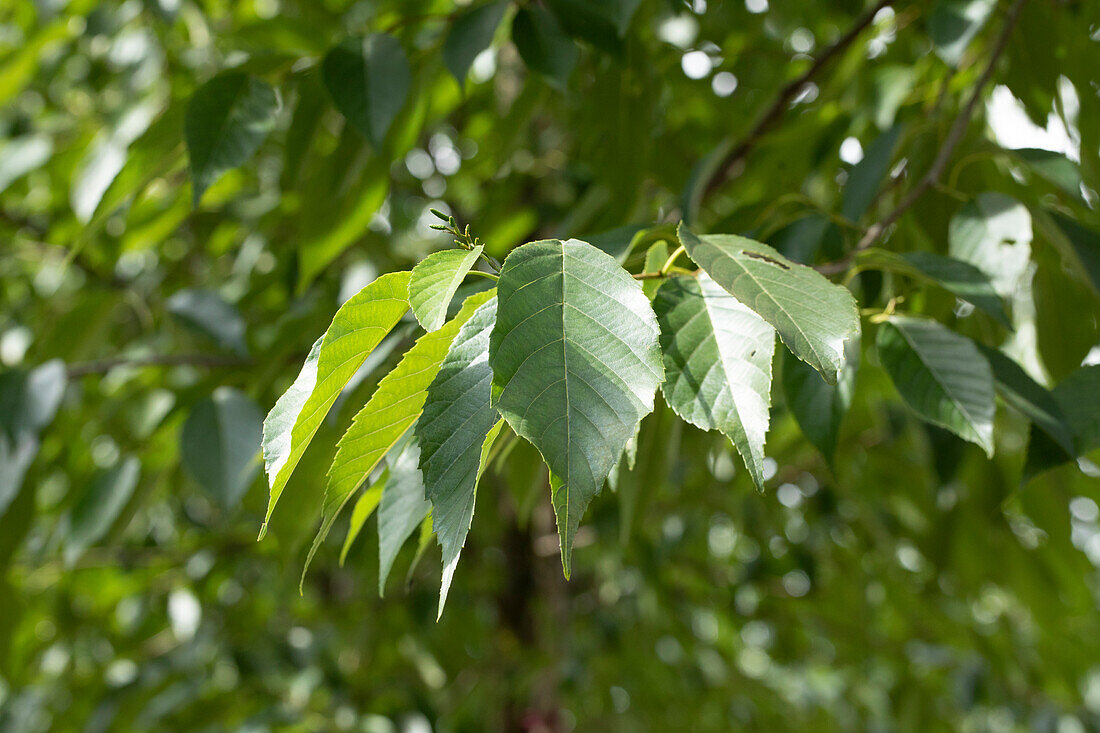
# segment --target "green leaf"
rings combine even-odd
[[[443,574],[438,613],[442,614],[451,580],[472,521],[483,447],[498,418],[497,411],[490,405],[492,372],[488,362],[489,341],[496,319],[496,299],[492,298],[479,307],[459,330],[439,370],[429,386],[423,413],[413,429],[420,447],[420,464],[428,497],[433,507],[433,527],[443,552]]]
[[[270,488],[270,497],[261,539],[266,530],[266,525],[286,483],[332,403],[366,358],[408,310],[407,295],[410,272],[397,272],[381,276],[350,299],[339,309],[326,333],[315,342],[298,377],[288,390],[276,403],[264,421],[263,452]]]
[[[985,312],[1006,328],[1012,327],[1004,302],[995,289],[988,275],[970,263],[928,252],[917,251],[900,254],[876,248],[871,248],[860,253],[857,259],[858,265],[900,273],[919,280],[936,284]]]
[[[851,170],[844,188],[841,213],[849,221],[856,222],[865,214],[879,193],[883,181],[890,169],[894,150],[901,132],[901,125],[897,125],[878,136],[867,148],[863,157]]]
[[[490,340],[494,404],[514,430],[537,448],[552,471],[564,481],[552,495],[560,535],[563,567],[568,578],[573,541],[582,513],[604,483],[643,416],[651,411],[656,388],[663,380],[656,319],[641,288],[612,257],[584,242],[549,240],[527,244],[511,251],[499,277],[497,323]]]
[[[1051,248],[1044,248],[1037,260],[1031,288],[1035,312],[1035,336],[1044,367],[1054,380],[1061,381],[1079,368],[1088,354],[1100,339],[1100,310],[1096,306],[1096,298],[1088,285],[1068,275],[1061,260]]]
[[[258,472],[263,426],[263,414],[253,400],[239,390],[228,387],[219,387],[207,398],[195,404],[182,428],[180,450],[182,465],[201,487],[227,510],[236,507]]]
[[[774,327],[787,347],[798,357],[818,370],[829,384],[835,384],[844,360],[845,343],[860,333],[860,322],[855,300],[847,289],[832,283],[811,268],[792,262],[767,245],[736,235],[697,235],[681,224],[677,233],[688,254],[715,282]]]
[[[4,191],[10,184],[27,174],[38,169],[49,161],[54,149],[52,139],[48,135],[35,133],[9,138],[0,145],[0,192]]]
[[[446,320],[447,310],[457,290],[483,251],[483,246],[479,245],[470,250],[452,249],[436,252],[425,258],[413,268],[409,286],[409,300],[414,315],[425,330],[431,332],[441,327]]]
[[[508,2],[494,2],[468,10],[453,22],[444,44],[442,54],[445,65],[456,79],[460,86],[464,85],[469,69],[476,57],[489,46],[508,6]]]
[[[1095,408],[1100,402],[1100,364],[1079,368],[1051,390],[1055,401],[1060,408],[1073,438],[1072,450],[1067,454],[1063,446],[1045,428],[1041,434],[1032,430],[1024,472],[1025,481],[1035,475],[1100,447],[1100,412]]]
[[[1100,234],[1096,231],[1085,227],[1070,218],[1055,213],[1052,217],[1060,232],[1068,243],[1070,252],[1091,286],[1093,294],[1100,295]]]
[[[379,596],[384,595],[384,587],[394,561],[403,544],[429,513],[431,505],[425,498],[424,486],[421,472],[418,466],[420,451],[414,439],[409,439],[398,455],[388,460],[389,477],[384,486],[378,511],[379,561]]]
[[[0,430],[0,517],[2,517],[14,503],[19,494],[27,471],[38,453],[39,445],[38,441],[31,433],[24,432],[11,438],[4,432]]]
[[[576,38],[590,42],[598,48],[613,53],[619,53],[622,48],[622,38],[641,0],[548,0],[547,5],[567,33]]]
[[[741,455],[757,488],[763,492],[764,443],[769,422],[771,367],[775,343],[775,330],[755,313],[727,293],[704,273],[697,278],[675,277],[662,284],[653,303],[661,331],[660,341],[666,377],[661,389],[666,401],[682,419],[704,430],[719,430],[728,437]]]
[[[0,428],[14,438],[18,438],[23,433],[35,435],[53,421],[63,397],[68,380],[65,364],[59,359],[52,359],[27,372],[15,370],[0,373]]]
[[[842,421],[851,404],[860,361],[860,340],[856,338],[849,341],[846,350],[846,362],[839,374],[837,384],[829,385],[812,367],[795,358],[784,358],[781,379],[787,405],[807,440],[821,452],[829,464],[833,464]]]
[[[1060,406],[1050,391],[1036,382],[1013,360],[998,350],[979,344],[979,348],[991,366],[997,393],[1010,405],[1022,413],[1043,430],[1069,455],[1074,454],[1073,436]]]
[[[929,16],[928,29],[936,53],[946,63],[953,67],[958,66],[969,44],[978,33],[990,16],[996,6],[996,0],[940,0]]]
[[[363,38],[349,38],[328,52],[322,62],[323,79],[337,108],[358,131],[377,148],[381,148],[391,126],[403,107],[410,91],[412,76],[408,60],[401,44],[394,37],[384,34],[374,34]]]
[[[131,497],[139,479],[140,463],[136,457],[126,456],[110,469],[99,473],[89,484],[71,511],[65,543],[64,556],[66,563],[71,566],[83,553],[86,549],[101,539],[110,529]]]
[[[379,505],[384,488],[389,477],[388,471],[383,471],[379,479],[362,493],[357,500],[353,508],[348,530],[340,554],[339,562],[342,566],[351,547],[358,536],[367,520]]]
[[[906,316],[892,316],[878,328],[877,345],[880,361],[904,400],[919,416],[981,446],[990,457],[993,453],[994,384],[990,366],[972,341],[951,331],[933,320]]]
[[[196,90],[188,104],[184,122],[184,131],[189,153],[193,184],[193,199],[196,206],[207,188],[215,182],[227,171],[237,167],[250,158],[274,127],[279,105],[278,95],[271,86],[242,72],[229,71],[218,74]]]
[[[424,335],[409,349],[395,368],[380,381],[374,394],[354,418],[352,424],[338,443],[336,455],[329,471],[322,512],[322,522],[308,554],[303,571],[303,578],[317,550],[328,534],[339,513],[358,487],[364,482],[386,454],[416,421],[421,414],[428,392],[428,388],[445,358],[450,345],[461,327],[479,306],[494,295],[494,291],[486,291],[469,297],[457,315],[442,328]]]
[[[648,274],[659,273],[669,256],[669,248],[666,241],[662,240],[655,243],[647,250],[643,268],[643,272]],[[662,283],[661,279],[653,278],[642,282],[643,291],[650,300],[654,298]]]
[[[522,59],[529,69],[544,76],[556,87],[564,88],[576,64],[578,53],[576,45],[562,30],[554,16],[548,11],[538,5],[523,5],[516,13],[512,27],[512,39]]]
[[[962,207],[951,219],[949,225],[949,253],[952,257],[970,263],[987,274],[992,281],[997,292],[1006,298],[1011,298],[1028,268],[1032,235],[1031,218],[1027,208],[1015,200],[1000,193],[984,193]]]
[[[248,351],[245,341],[246,325],[240,313],[235,306],[227,302],[216,292],[198,289],[187,289],[176,292],[165,301],[166,310],[189,327],[210,338],[221,347],[241,355],[246,355]]]

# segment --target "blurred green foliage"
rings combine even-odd
[[[780,92],[867,10],[858,2],[668,0],[454,4],[449,0],[6,0],[0,13],[0,730],[800,730],[1100,730],[1100,472],[1096,352],[1100,336],[1100,76],[1100,10],[1094,0],[1027,0],[1003,54],[992,52],[1017,3],[976,0],[891,3],[801,87],[762,136],[749,134]],[[336,402],[289,484],[264,542],[255,542],[267,495],[258,471],[259,419],[283,392],[338,306],[379,274],[405,268],[451,241],[429,228],[432,206],[469,223],[495,258],[530,239],[576,236],[621,254],[641,227],[687,219],[701,231],[745,232],[798,261],[828,265],[848,258],[868,226],[884,220],[931,165],[992,57],[992,74],[943,173],[877,246],[961,258],[989,277],[976,303],[971,274],[938,288],[927,257],[879,268],[859,257],[838,273],[869,312],[856,385],[825,394],[788,355],[779,356],[762,496],[725,437],[683,425],[661,401],[640,432],[637,463],[591,504],[578,535],[571,581],[563,581],[545,471],[532,447],[520,442],[485,471],[476,516],[442,621],[435,622],[440,552],[432,541],[416,564],[414,541],[398,556],[385,598],[378,598],[375,532],[363,532],[338,564],[342,532],[323,545],[299,596],[297,584],[338,437],[416,331],[409,315]],[[875,315],[894,309],[923,314],[1010,357],[1053,394],[999,387],[994,456],[920,420],[902,402],[874,350]],[[363,81],[386,92],[362,109],[333,90],[358,63],[381,56],[390,72]],[[233,100],[230,140],[210,134],[203,93]],[[1073,439],[1038,430],[1047,409],[1063,411]],[[712,186],[719,164],[748,139],[737,166]],[[650,241],[636,241],[628,265],[642,271]],[[195,134],[211,146],[196,159]]]

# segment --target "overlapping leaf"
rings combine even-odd
[[[523,245],[510,254],[500,275],[497,323],[490,340],[490,361],[493,371],[494,404],[516,432],[533,443],[561,483],[551,494],[560,530],[563,567],[569,575],[572,543],[584,509],[599,491],[642,417],[652,410],[654,392],[663,379],[656,318],[639,285],[609,255],[584,242],[548,240]]]
[[[1030,213],[1022,203],[1000,193],[982,193],[961,208],[949,221],[949,254],[954,258],[968,262],[984,272],[990,277],[998,293],[1007,298],[1012,296],[1027,269],[1031,252],[1032,226]]]
[[[994,385],[990,366],[972,341],[951,331],[933,320],[906,316],[893,316],[879,327],[877,346],[880,360],[905,402],[921,417],[979,445],[990,457],[993,452]]]
[[[255,477],[259,467],[258,457],[262,436],[262,424],[263,416],[255,402],[239,390],[220,386],[211,396],[200,401],[192,408],[181,433],[181,461],[188,473],[217,501],[227,509],[235,507]]]
[[[845,365],[841,370],[836,385],[827,384],[817,372],[804,362],[789,356],[784,360],[782,370],[782,383],[787,405],[803,434],[824,456],[829,463],[833,463],[842,421],[851,404],[860,361],[860,340],[856,338],[848,342]]]
[[[383,595],[385,584],[394,561],[403,544],[429,513],[432,505],[426,500],[422,474],[418,466],[420,451],[415,439],[409,439],[398,454],[387,460],[389,475],[383,489],[378,511],[379,562],[379,596]]]
[[[444,62],[447,68],[462,86],[465,82],[467,73],[478,54],[488,48],[508,6],[507,2],[492,2],[469,10],[455,20],[445,40],[442,53]]]
[[[413,429],[420,447],[420,466],[423,473],[427,496],[432,505],[434,530],[443,553],[443,575],[439,606],[440,614],[446,601],[447,592],[473,517],[477,480],[480,474],[482,447],[498,418],[497,411],[490,405],[492,374],[488,359],[490,335],[496,320],[497,300],[492,298],[479,307],[460,329],[428,390],[423,413]]]
[[[736,235],[697,235],[681,224],[677,233],[688,254],[715,282],[774,327],[787,347],[798,357],[818,370],[829,384],[836,384],[838,372],[844,363],[845,343],[859,334],[859,317],[854,298],[847,289],[832,283],[811,268],[792,262],[767,245]]]
[[[413,268],[409,286],[409,301],[415,316],[425,330],[431,332],[441,327],[446,319],[447,309],[460,285],[483,251],[483,245],[478,245],[469,250],[450,249],[432,253]]]
[[[322,523],[308,554],[303,574],[345,504],[387,453],[416,421],[420,415],[427,397],[427,390],[440,367],[461,325],[466,322],[480,305],[493,296],[492,290],[470,296],[456,316],[442,328],[421,337],[406,353],[396,367],[380,381],[374,394],[354,418],[352,424],[337,445],[337,452],[329,472],[322,513]]]
[[[775,330],[755,313],[726,292],[704,273],[697,278],[675,277],[663,283],[657,293],[654,306],[661,332],[660,340],[666,376],[662,391],[668,404],[685,420],[705,430],[718,430],[729,437],[741,455],[757,487],[763,491],[764,442],[769,422],[771,366],[775,342]]]
[[[263,451],[270,489],[269,503],[261,536],[286,483],[321,422],[341,391],[371,352],[397,323],[408,309],[407,296],[410,272],[397,272],[381,276],[350,299],[339,309],[326,333],[315,342],[298,377],[271,410],[264,422]]]

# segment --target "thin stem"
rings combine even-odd
[[[673,266],[677,258],[686,251],[684,246],[680,245],[672,252],[660,269],[658,274],[663,277],[666,276]]]
[[[495,274],[477,270],[470,270],[468,274],[474,275],[482,277],[487,278],[495,282],[499,280],[499,277]]]
[[[708,198],[721,186],[739,175],[740,165],[759,142],[761,138],[778,124],[792,101],[813,78],[817,76],[830,61],[850,46],[863,30],[871,24],[879,11],[893,4],[894,0],[881,0],[860,17],[848,31],[816,57],[808,70],[783,87],[769,107],[744,139],[733,147],[716,169],[704,188],[703,199]]]
[[[839,261],[818,266],[818,271],[828,275],[844,271],[858,252],[870,247],[913,206],[927,190],[938,185],[953,154],[968,129],[970,121],[982,98],[982,93],[993,77],[998,61],[1006,49],[1013,30],[1018,22],[1025,0],[1016,0],[1009,10],[999,35],[989,55],[987,64],[975,85],[968,100],[956,117],[929,170],[892,211],[881,221],[868,228],[854,249]]]
[[[175,354],[173,355],[155,355],[131,358],[121,357],[70,364],[67,369],[69,378],[77,378],[88,375],[105,373],[117,367],[123,366],[142,367],[195,366],[209,368],[217,368],[250,365],[252,360],[235,357],[206,354]]]

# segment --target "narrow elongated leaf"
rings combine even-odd
[[[1059,214],[1054,214],[1052,218],[1067,242],[1071,251],[1092,288],[1094,294],[1100,295],[1100,232],[1084,227],[1074,220]]]
[[[1000,351],[978,344],[979,348],[989,363],[994,377],[996,391],[1008,404],[1021,412],[1050,436],[1070,456],[1074,452],[1073,436],[1061,407],[1050,391],[1036,382],[1014,361]]]
[[[755,313],[726,292],[704,273],[697,278],[675,277],[662,284],[653,304],[661,330],[660,342],[664,360],[666,379],[661,388],[666,401],[681,418],[705,430],[719,430],[728,437],[741,455],[758,490],[763,490],[764,444],[769,421],[772,358],[774,354],[775,330]]]
[[[810,366],[798,359],[789,357],[784,360],[782,370],[782,383],[787,405],[804,435],[824,456],[831,466],[834,459],[842,421],[850,407],[860,362],[860,339],[854,339],[848,342],[845,364],[839,374],[837,384],[831,386]]]
[[[877,346],[880,360],[905,402],[922,418],[951,431],[968,441],[976,443],[991,457],[993,450],[994,386],[990,366],[972,341],[951,331],[933,320],[904,316],[893,316],[879,327]]]
[[[315,342],[301,372],[288,390],[276,403],[264,421],[263,452],[270,489],[270,497],[261,539],[271,514],[288,479],[333,402],[370,353],[396,324],[408,309],[407,295],[410,272],[397,272],[381,276],[350,299],[339,309],[326,333]]]
[[[380,502],[384,488],[389,476],[388,471],[384,471],[377,481],[364,491],[357,500],[353,508],[348,530],[340,554],[339,562],[342,566],[351,547],[360,533],[365,523],[373,513]]]
[[[394,561],[403,544],[429,513],[431,506],[424,496],[424,486],[419,465],[419,448],[414,439],[409,439],[398,455],[388,461],[389,478],[384,486],[378,510],[379,564],[379,596],[384,595],[384,587]]]
[[[267,84],[239,71],[228,71],[216,75],[194,93],[187,107],[184,123],[184,132],[189,152],[193,183],[193,198],[196,206],[207,188],[226,172],[244,163],[256,150],[274,127],[279,101],[276,91]]]
[[[377,148],[381,147],[389,129],[405,104],[411,85],[411,72],[406,54],[399,41],[387,34],[376,34],[361,38],[349,38],[328,52],[322,62],[322,76],[337,108],[359,132]]]
[[[589,42],[598,48],[611,53],[620,53],[622,46],[621,39],[641,0],[548,0],[547,5],[569,35]]]
[[[860,326],[855,300],[847,289],[832,283],[811,268],[792,262],[767,245],[736,235],[697,235],[681,224],[677,232],[689,256],[720,286],[774,327],[787,347],[798,357],[818,370],[829,384],[836,384],[838,372],[844,363],[845,343],[859,334]]]
[[[1028,209],[1016,200],[999,193],[984,193],[962,207],[949,222],[949,253],[952,257],[970,263],[988,275],[998,293],[1007,298],[1011,298],[1028,267],[1032,234],[1032,223]]]
[[[71,564],[77,560],[87,548],[97,542],[108,532],[131,497],[137,485],[140,472],[140,464],[137,458],[128,455],[110,469],[99,473],[88,486],[70,513],[64,553],[66,563]]]
[[[468,71],[476,57],[489,46],[508,6],[507,2],[493,2],[469,10],[454,21],[444,43],[442,54],[445,65],[456,79],[460,86],[464,85]]]
[[[492,290],[470,296],[456,316],[442,328],[424,335],[409,349],[395,368],[380,381],[373,396],[354,418],[352,424],[337,445],[337,452],[329,471],[322,513],[322,522],[308,554],[303,573],[303,577],[320,545],[326,537],[339,513],[358,487],[364,482],[386,454],[416,421],[421,414],[427,395],[428,388],[439,369],[456,334],[479,306],[494,295]]]
[[[442,613],[450,583],[472,521],[481,456],[487,436],[498,419],[497,411],[490,405],[492,373],[488,360],[490,335],[496,320],[496,299],[492,298],[479,307],[459,330],[438,372],[429,386],[423,412],[414,429],[420,448],[420,464],[428,498],[432,505],[434,529],[443,553],[443,576],[438,614]]]
[[[568,577],[573,539],[585,508],[601,488],[643,416],[652,410],[654,392],[663,379],[656,318],[641,288],[612,257],[584,242],[548,240],[527,244],[512,251],[505,263],[498,284],[498,316],[490,341],[494,404],[513,429],[533,444],[563,484],[551,493],[560,535],[563,567]]]
[[[577,61],[578,51],[574,42],[562,30],[554,16],[548,11],[538,5],[523,5],[517,12],[512,24],[512,40],[528,68],[544,76],[555,86],[564,88]]]
[[[2,517],[13,504],[21,489],[26,473],[38,452],[39,446],[38,440],[27,431],[11,438],[3,431],[0,431],[0,517]]]
[[[184,467],[200,486],[225,508],[230,509],[237,505],[259,470],[258,458],[261,444],[263,415],[253,400],[238,390],[227,387],[218,387],[210,397],[199,402],[192,408],[181,433],[181,460]]]
[[[900,254],[876,248],[872,248],[860,253],[857,261],[862,266],[892,271],[924,281],[936,284],[987,313],[1007,328],[1011,328],[1011,323],[1003,301],[988,275],[968,262],[927,252],[917,251]]]
[[[447,309],[460,285],[481,254],[483,246],[479,245],[470,250],[455,249],[445,250],[431,254],[413,268],[409,286],[409,301],[415,316],[425,330],[431,332],[441,327],[446,319]]]

